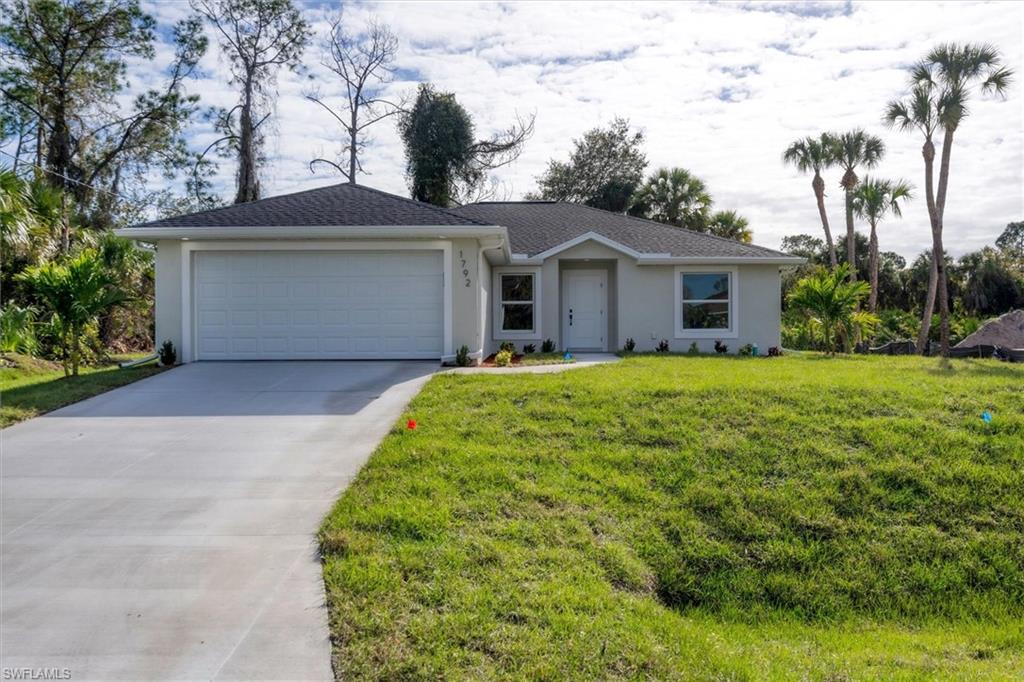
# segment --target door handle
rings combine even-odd
[[[572,326],[573,322],[573,311],[570,307],[569,312],[569,326]]]

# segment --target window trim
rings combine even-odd
[[[674,308],[674,330],[676,339],[710,339],[738,338],[738,309],[739,285],[738,268],[734,266],[715,266],[678,266],[674,268],[675,283],[673,304]],[[729,294],[728,305],[729,327],[725,329],[683,329],[683,292],[682,279],[685,274],[727,274],[729,278]]]
[[[541,300],[541,267],[514,267],[512,268],[495,269],[493,276],[494,305],[493,310],[493,331],[492,338],[497,339],[516,339],[523,338],[532,339],[541,337],[541,317],[540,312]],[[533,277],[533,296],[531,302],[519,301],[504,301],[502,294],[502,277],[511,275],[527,275]],[[528,330],[506,330],[502,329],[503,321],[503,310],[506,304],[533,305],[532,329]]]

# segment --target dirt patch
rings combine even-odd
[[[989,321],[982,325],[979,329],[962,340],[956,347],[966,347],[978,345],[989,345],[1017,349],[1024,348],[1024,310],[1015,310]]]

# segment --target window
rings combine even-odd
[[[499,275],[500,328],[502,332],[523,333],[532,333],[535,328],[534,320],[535,310],[535,275],[531,273],[511,273]]]
[[[676,315],[676,336],[681,338],[690,337],[735,336],[735,329],[733,325],[735,293],[735,270],[711,271],[688,270],[680,268],[677,272],[676,293],[677,306]]]

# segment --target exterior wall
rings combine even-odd
[[[476,239],[457,239],[452,241],[452,265],[451,270],[453,274],[452,303],[453,307],[452,330],[452,352],[456,353],[462,345],[466,345],[472,353],[480,351],[483,344],[483,329],[478,311],[480,310],[481,286],[479,247]]]
[[[156,244],[157,251],[155,269],[155,346],[158,350],[167,339],[173,343],[180,359],[182,346],[182,285],[181,272],[182,256],[180,240],[159,240]]]
[[[675,338],[676,268],[671,265],[637,265],[634,259],[596,242],[584,243],[553,256],[538,266],[490,266],[475,239],[454,239],[451,243],[452,354],[465,344],[472,353],[485,356],[495,351],[503,339],[512,338],[518,347],[531,342],[539,349],[544,339],[551,339],[562,348],[561,279],[568,269],[605,269],[608,274],[608,350],[622,349],[628,337],[635,339],[638,351],[652,351],[661,339],[668,339],[672,351],[684,352],[694,340],[702,352],[713,352],[714,338]],[[723,339],[733,353],[745,343],[755,343],[764,351],[780,344],[780,274],[778,265],[741,265],[737,267],[736,337]],[[183,357],[182,276],[183,241],[160,239],[157,243],[156,274],[156,346],[170,339]],[[538,326],[534,334],[511,337],[496,331],[494,278],[499,272],[532,271],[538,274]]]
[[[675,306],[682,304],[675,300],[676,267],[669,265],[660,266],[632,264],[620,269],[619,294],[623,304],[620,311],[618,348],[622,348],[628,336],[635,340],[639,351],[653,351],[661,339],[668,339],[671,351],[685,352],[694,341],[702,352],[713,352],[715,339],[691,337],[675,338]],[[721,339],[734,354],[741,345],[749,343],[758,345],[763,353],[770,347],[780,345],[781,303],[781,280],[778,265],[739,265],[738,270],[738,296],[736,308],[736,337]],[[630,301],[642,301],[643,305],[630,305]]]
[[[561,279],[567,269],[607,269],[609,296],[607,313],[609,321],[608,351],[623,349],[627,338],[634,338],[637,351],[653,351],[661,339],[667,339],[672,352],[686,352],[692,342],[696,342],[701,352],[714,352],[714,337],[675,337],[676,294],[675,289],[676,267],[672,265],[637,265],[635,259],[596,242],[586,242],[549,258],[540,267],[540,333],[513,339],[519,348],[525,343],[535,343],[539,348],[542,341],[550,337],[562,349]],[[746,343],[758,344],[763,354],[769,347],[780,345],[781,285],[779,265],[734,265],[737,271],[736,332],[734,337],[721,336],[733,354]],[[492,352],[504,338],[492,319],[490,344]],[[523,271],[526,267],[496,266],[494,272]]]
[[[479,264],[478,268],[480,285],[479,318],[479,327],[481,334],[481,360],[497,350],[490,332],[491,328],[493,292],[492,285],[492,267],[481,249],[478,260]]]

